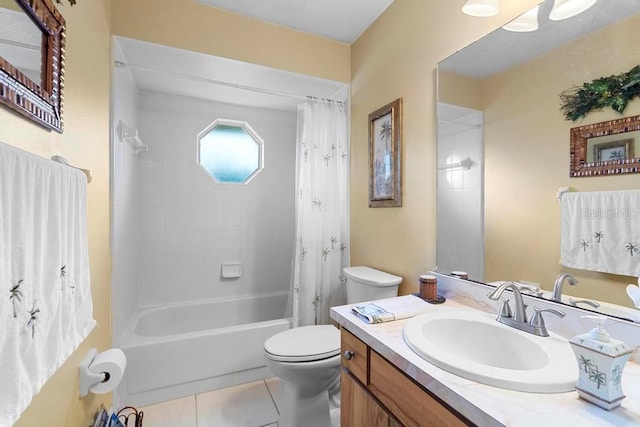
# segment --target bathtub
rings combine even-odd
[[[284,317],[287,301],[287,292],[252,296],[246,296],[180,304],[144,309],[135,315],[125,332],[120,346],[127,356],[127,369],[124,377],[114,396],[114,404],[121,406],[128,405],[141,406],[262,379],[272,376],[266,368],[263,353],[263,343],[270,336],[290,328],[290,319]]]

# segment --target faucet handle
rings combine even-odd
[[[509,300],[501,297],[500,299],[503,303],[500,310],[499,317],[508,318],[514,317],[511,308],[509,304]]]
[[[529,323],[532,327],[537,329],[538,333],[537,334],[541,336],[549,336],[544,320],[542,313],[545,312],[549,312],[561,318],[565,316],[564,312],[554,309],[539,309],[538,307],[534,307],[534,313]]]
[[[509,300],[501,296],[497,297],[495,295],[495,291],[493,291],[487,294],[487,295],[490,299],[502,301],[502,304],[499,313],[499,318],[511,318],[513,317],[513,313],[511,308],[509,304]]]

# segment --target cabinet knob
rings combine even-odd
[[[344,356],[347,360],[351,360],[355,355],[352,351],[347,350],[344,352]]]

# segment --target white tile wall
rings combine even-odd
[[[439,271],[462,270],[468,272],[470,278],[481,280],[484,275],[484,265],[483,204],[482,193],[483,171],[483,146],[482,127],[477,127],[459,131],[451,134],[438,136],[438,166],[458,162],[470,156],[474,163],[469,170],[453,169],[438,169],[437,210],[437,266]],[[474,119],[465,116],[466,121],[481,122],[482,112],[477,112],[478,117]]]
[[[296,113],[251,108],[155,93],[140,92],[139,131],[150,148],[148,152],[140,153],[139,222],[139,288],[138,305],[149,305],[254,293],[264,293],[288,289],[294,230],[295,153]],[[264,140],[264,169],[246,185],[216,184],[196,162],[197,134],[218,118],[248,121]],[[224,281],[220,276],[221,263],[237,261],[242,263],[242,278]]]
[[[113,73],[112,102],[112,113],[113,121],[111,154],[112,158],[111,183],[112,217],[112,282],[113,336],[114,344],[118,345],[122,333],[135,309],[137,296],[136,291],[136,283],[139,275],[137,259],[137,248],[139,205],[138,183],[139,177],[138,158],[130,146],[119,141],[116,128],[120,120],[130,126],[136,126],[137,118],[137,88],[129,71],[124,68],[114,68]],[[119,56],[117,41],[114,41],[115,57]]]

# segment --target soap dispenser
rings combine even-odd
[[[605,409],[610,410],[619,406],[625,396],[622,391],[621,382],[623,369],[633,350],[627,347],[622,341],[611,338],[603,328],[605,322],[608,318],[601,316],[581,316],[584,320],[596,321],[596,327],[589,332],[576,336],[570,340],[571,345],[577,359],[579,370],[579,377],[576,387],[579,397]]]

